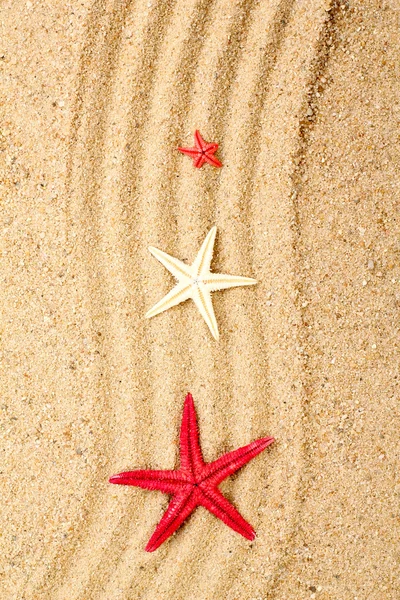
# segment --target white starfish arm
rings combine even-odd
[[[210,292],[220,290],[236,287],[243,286],[254,285],[258,282],[255,279],[244,277],[222,274],[210,273],[202,280]]]
[[[150,318],[188,299],[192,296],[192,287],[191,283],[184,282],[180,282],[166,295],[146,313],[145,317]]]
[[[212,258],[215,239],[217,229],[215,225],[207,235],[201,247],[191,268],[196,275],[197,276],[201,276],[205,273],[209,272]]]
[[[192,297],[198,309],[208,326],[214,338],[217,340],[219,339],[219,334],[218,327],[215,316],[210,294],[206,287],[200,283],[198,286],[193,286],[192,293]]]
[[[192,279],[190,272],[190,267],[181,261],[158,249],[153,247],[148,247],[150,253],[179,281],[183,278]]]

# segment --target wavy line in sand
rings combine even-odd
[[[339,37],[338,33],[346,16],[346,7],[337,0],[333,0],[326,11],[326,17],[316,45],[315,55],[310,68],[309,78],[299,121],[299,129],[298,144],[293,158],[293,162],[295,166],[291,176],[293,184],[293,229],[294,253],[296,264],[304,266],[305,258],[302,246],[302,236],[299,213],[298,198],[303,186],[303,179],[306,175],[305,159],[310,141],[311,133],[318,118],[318,108],[326,83],[323,79],[328,67],[332,51],[339,44]],[[314,452],[305,436],[303,448],[304,456],[304,468],[299,483],[298,496],[302,499],[294,522],[291,543],[296,543],[295,537],[301,529],[301,523],[303,504],[309,489],[309,471]],[[290,587],[286,573],[290,570],[290,566],[294,560],[294,553],[287,553],[287,557],[283,557],[274,581],[266,600],[271,600],[282,597],[284,587]],[[303,301],[307,294],[301,279],[297,276],[297,287],[299,294],[299,300],[297,304],[302,326],[299,340],[302,347],[306,346],[309,332],[306,326],[305,310],[302,306]],[[315,425],[311,421],[308,408],[309,402],[305,402],[303,412],[303,416],[305,424],[305,434],[314,429]],[[303,356],[304,365],[303,386],[310,391],[309,378],[310,369],[307,355]],[[312,117],[308,117],[310,107],[313,113]]]
[[[103,289],[105,267],[99,239],[97,225],[101,211],[97,202],[106,131],[105,124],[107,119],[108,97],[114,78],[113,74],[118,59],[124,26],[132,3],[128,1],[123,10],[119,2],[109,2],[104,12],[104,2],[94,2],[86,27],[86,42],[82,51],[80,74],[77,86],[75,109],[72,124],[70,161],[68,167],[71,203],[67,208],[70,243],[77,248],[77,260],[86,265],[87,278],[82,284],[89,300],[87,307],[96,330],[106,333],[109,328],[109,315],[106,291],[110,294],[110,289]],[[88,518],[85,522],[77,515],[74,538],[71,534],[71,545],[59,549],[64,559],[60,570],[60,554],[54,560],[54,568],[47,570],[53,575],[37,585],[32,581],[28,587],[35,589],[34,594],[43,594],[51,588],[50,597],[72,597],[67,573],[80,541],[91,528],[97,529],[95,519]],[[137,70],[142,72],[143,89],[150,91],[152,82],[151,72],[146,68],[156,55],[153,50],[165,34],[168,21],[168,12],[164,3],[154,6],[154,12],[148,10],[142,23],[144,43],[135,66]],[[103,376],[98,382],[97,404],[92,420],[107,433],[112,417],[109,401],[111,395],[110,374],[103,347],[100,343],[99,370]],[[91,507],[91,514],[102,513],[102,503],[97,500],[98,494],[97,481],[103,482],[103,493],[107,498],[109,489],[106,483],[110,467],[104,464],[91,474],[95,488],[88,493],[85,505]],[[104,456],[104,449],[107,445],[108,436],[98,442],[98,456]],[[141,338],[131,329],[130,336],[140,345]],[[138,385],[138,391],[144,396],[143,386]],[[138,375],[135,379],[144,383]],[[59,584],[65,579],[65,586]]]

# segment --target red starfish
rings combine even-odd
[[[222,167],[222,164],[214,155],[218,148],[218,143],[206,143],[197,129],[194,135],[195,143],[195,147],[191,148],[178,147],[179,151],[192,157],[194,166],[198,168],[201,168],[205,162],[216,167]]]
[[[274,442],[274,438],[268,437],[258,439],[248,445],[226,454],[211,463],[204,463],[198,437],[197,418],[192,395],[188,394],[185,400],[180,435],[180,468],[176,470],[139,470],[120,473],[109,478],[110,483],[136,486],[151,490],[159,490],[172,496],[166,512],[157,526],[146,547],[146,551],[153,552],[170,536],[176,531],[197,506],[203,506],[234,530],[250,540],[255,539],[255,532],[234,507],[219,491],[218,486],[223,480],[236,471]]]

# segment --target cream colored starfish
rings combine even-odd
[[[197,307],[207,324],[214,338],[219,340],[219,333],[211,299],[212,292],[238,286],[253,285],[257,283],[255,279],[222,274],[215,274],[210,272],[210,267],[217,228],[214,226],[207,235],[195,260],[192,265],[188,265],[160,250],[153,247],[148,247],[151,254],[168,269],[168,270],[178,281],[177,285],[152,308],[145,314],[146,318],[150,318],[190,298],[194,301]]]

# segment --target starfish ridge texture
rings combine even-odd
[[[146,318],[150,318],[166,310],[191,298],[195,303],[200,313],[206,322],[214,338],[218,340],[219,336],[218,328],[211,299],[211,293],[218,290],[241,286],[253,285],[258,282],[252,278],[210,273],[210,267],[217,228],[214,226],[207,235],[195,260],[191,266],[154,247],[148,247],[151,254],[168,269],[168,270],[178,281],[177,285],[152,308],[145,314]]]
[[[218,144],[205,142],[198,130],[196,130],[194,135],[195,143],[195,147],[188,148],[180,147],[177,149],[181,152],[193,158],[193,163],[195,167],[200,168],[206,163],[218,168],[222,167],[222,164],[214,155],[218,148]]]
[[[210,463],[204,463],[199,441],[197,418],[192,395],[188,394],[185,400],[180,435],[180,468],[176,470],[139,470],[120,473],[109,478],[110,483],[136,486],[150,490],[159,490],[172,496],[166,511],[146,546],[146,551],[153,552],[176,531],[197,506],[203,506],[231,528],[249,540],[255,539],[255,531],[218,489],[218,485],[274,442],[274,438],[270,437],[261,438],[243,447],[228,453]]]

